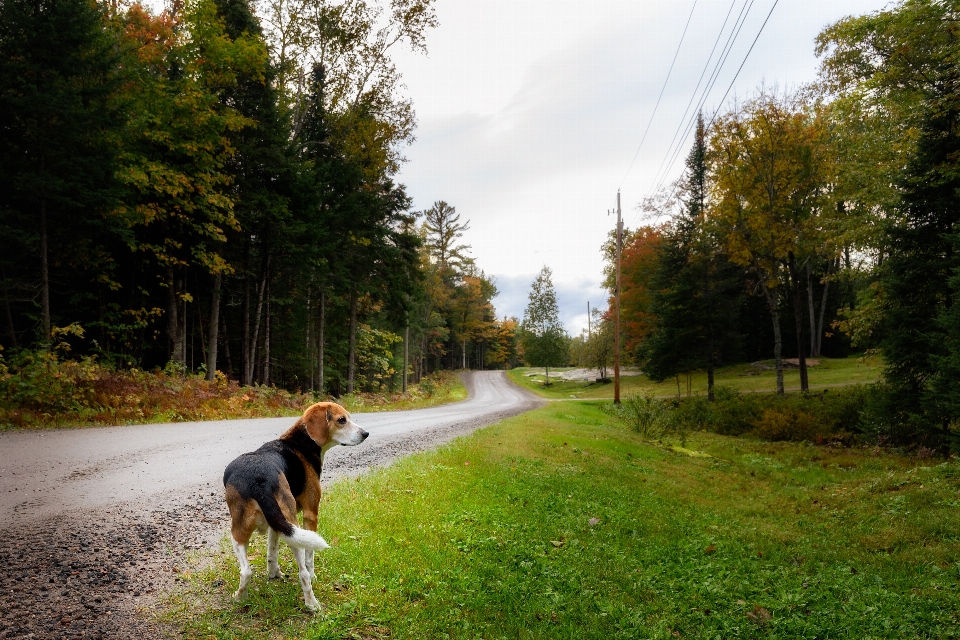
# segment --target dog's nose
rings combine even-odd
[[[370,434],[366,431],[362,429],[360,430],[362,440],[365,440],[369,435]]]

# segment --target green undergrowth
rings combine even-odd
[[[20,353],[6,360],[0,357],[0,430],[59,428],[291,416],[298,416],[315,401],[331,399],[312,393],[292,392],[272,386],[241,386],[218,371],[213,381],[207,381],[204,375],[179,372],[173,369],[150,371],[131,369],[120,370],[104,365],[89,357],[74,361],[41,351]],[[467,390],[456,372],[438,372],[409,387],[407,392],[355,393],[336,399],[352,412],[384,411],[421,408],[462,400],[467,397]]]
[[[614,384],[563,380],[556,374],[568,369],[550,370],[550,386],[545,386],[544,369],[521,367],[507,372],[510,379],[544,397],[555,399],[613,399]],[[818,358],[819,363],[808,368],[809,386],[815,390],[851,384],[866,384],[879,380],[883,362],[877,357],[850,356],[846,358]],[[772,361],[731,365],[718,368],[715,373],[715,383],[741,392],[773,392],[776,388],[776,377]],[[679,382],[673,378],[657,384],[642,374],[621,376],[621,397],[639,393],[649,393],[662,398],[687,395],[687,378],[681,375]],[[703,370],[691,373],[689,393],[705,395],[707,390],[706,374]],[[787,368],[784,372],[784,384],[787,389],[799,390],[799,369]],[[607,373],[613,379],[612,366]]]
[[[192,638],[780,638],[946,638],[960,635],[960,462],[897,456],[876,448],[857,449],[759,441],[704,433],[690,433],[683,446],[646,442],[594,404],[571,402],[542,408],[482,430],[435,451],[410,456],[388,468],[329,486],[320,509],[320,531],[334,547],[318,555],[316,592],[324,611],[314,616],[305,612],[290,551],[283,546],[280,563],[291,579],[266,581],[264,539],[257,535],[251,551],[255,571],[251,599],[241,606],[230,599],[239,573],[226,539],[215,557],[196,558],[180,589],[169,597],[165,617]]]
[[[407,392],[354,393],[342,396],[335,400],[351,412],[374,412],[419,409],[465,400],[468,396],[468,392],[459,373],[452,371],[438,371],[422,379],[419,384],[409,384]]]

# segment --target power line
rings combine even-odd
[[[660,166],[655,174],[653,182],[648,190],[647,195],[654,193],[660,188],[660,181],[659,177],[670,157],[680,131],[684,130],[686,118],[691,106],[695,100],[704,76],[710,67],[714,52],[724,34],[725,28],[733,9],[739,0],[733,0],[716,38],[712,50],[705,63],[697,84],[692,92],[687,106],[668,147]],[[695,113],[699,111],[707,96],[712,90],[720,71],[725,64],[727,58],[752,7],[754,0],[744,0],[744,1],[710,74],[702,92],[697,102]],[[635,224],[642,214],[638,212],[633,221]],[[681,140],[686,138],[686,130]]]
[[[696,112],[699,112],[712,90],[736,42],[755,1],[749,0],[749,3],[745,1],[737,20],[734,25],[701,96],[697,104]],[[694,118],[693,114],[685,125],[682,119],[661,164],[655,176],[654,185],[648,195],[654,193],[661,188],[682,147],[683,142],[689,134]],[[678,142],[677,137],[682,129],[683,135]]]
[[[773,4],[750,47],[744,57],[735,75],[720,101],[721,105],[731,90],[739,75],[743,67],[764,29],[779,1],[775,0]],[[675,195],[679,184],[671,194],[671,199]],[[713,116],[707,126],[713,123],[716,116]],[[676,154],[671,162],[671,167],[676,159]]]
[[[654,109],[651,115],[637,150],[622,180],[618,190],[622,187],[632,168],[645,140],[664,93],[686,34],[698,1],[694,0],[694,2],[680,40],[678,44],[672,61]]]

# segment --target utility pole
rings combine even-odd
[[[592,336],[591,316],[590,313],[590,304],[588,300],[587,304],[588,328],[588,339],[593,337]]]
[[[614,404],[620,404],[620,303],[621,279],[621,271],[620,267],[622,246],[622,236],[623,230],[622,223],[620,197],[620,192],[618,189],[617,198],[617,211],[616,258],[615,303],[614,315],[615,329],[614,360]]]

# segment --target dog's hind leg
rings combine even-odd
[[[280,571],[278,559],[280,535],[271,526],[267,531],[267,560],[268,578],[272,579],[279,578],[287,577]]]
[[[318,526],[318,510],[320,497],[319,493],[307,492],[303,499],[303,515],[304,527],[308,530],[316,533]],[[315,550],[311,549],[305,549],[305,565],[310,575],[311,581],[315,579],[315,567],[314,562]]]
[[[231,537],[234,551],[240,567],[240,582],[238,590],[234,594],[234,599],[241,602],[247,598],[247,588],[252,575],[252,570],[247,555],[247,545],[240,543]]]
[[[301,587],[303,591],[305,605],[308,610],[315,612],[320,610],[320,604],[317,600],[313,592],[312,581],[309,571],[307,570],[305,557],[306,553],[304,549],[291,547],[299,569],[299,579]]]

